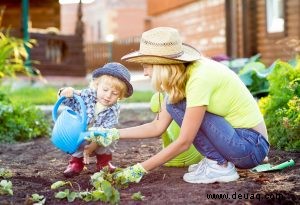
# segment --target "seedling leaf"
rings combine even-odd
[[[13,176],[12,171],[8,169],[0,168],[0,177],[5,178],[11,178]]]
[[[65,186],[67,184],[69,184],[72,188],[72,183],[69,181],[58,181],[56,182],[51,185],[51,189],[56,189],[60,187]]]
[[[132,199],[136,201],[141,201],[145,198],[144,197],[141,193],[140,191],[135,193],[131,196],[131,200]]]

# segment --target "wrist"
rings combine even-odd
[[[143,166],[141,163],[137,163],[136,165],[141,172],[147,174],[148,172]]]

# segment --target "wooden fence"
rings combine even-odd
[[[98,67],[100,67],[109,62],[117,62],[121,63],[127,67],[128,69],[133,70],[142,69],[141,65],[134,63],[130,63],[123,61],[121,61],[121,57],[127,53],[135,51],[139,49],[139,37],[135,37],[128,39],[124,40],[120,40],[109,43],[94,43],[86,44],[84,45],[85,49],[85,64],[87,68],[86,70],[91,71]]]

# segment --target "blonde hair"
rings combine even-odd
[[[98,90],[97,89],[97,88],[100,82],[103,83],[108,84],[115,88],[116,89],[120,92],[119,98],[121,99],[125,98],[125,96],[127,92],[127,87],[125,83],[121,80],[115,77],[108,75],[102,75],[97,78],[93,79],[90,84],[90,88]]]
[[[187,75],[186,68],[184,64],[166,64],[162,65],[160,64],[158,65],[153,65],[151,83],[154,89],[160,92],[164,92],[165,91],[169,96],[169,103],[173,104],[177,103],[185,98],[185,90],[187,79]]]

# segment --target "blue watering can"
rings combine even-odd
[[[90,136],[91,132],[87,131],[87,120],[86,107],[81,97],[77,95],[74,95],[75,99],[80,103],[81,109],[81,115],[72,110],[70,107],[67,107],[61,112],[59,116],[57,116],[59,105],[64,101],[66,97],[62,96],[58,100],[54,106],[52,113],[52,117],[54,122],[55,122],[54,127],[52,133],[51,141],[57,148],[66,153],[71,154],[75,152],[83,142],[85,138]],[[93,131],[94,135],[99,135],[106,136],[106,133]]]

